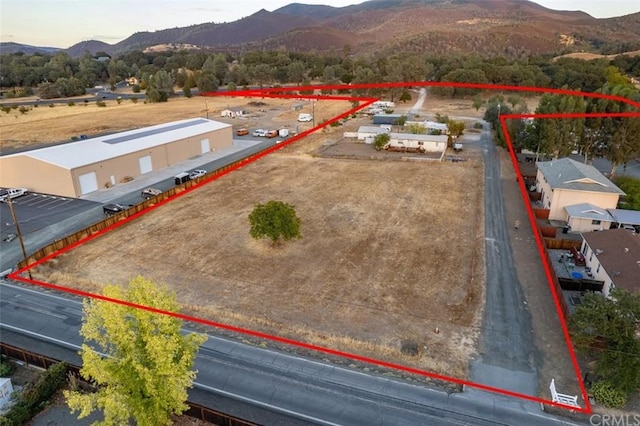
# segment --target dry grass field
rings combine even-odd
[[[71,141],[71,137],[83,134],[90,137],[95,135],[133,129],[172,121],[198,117],[207,117],[240,126],[258,126],[260,118],[271,115],[272,111],[278,110],[279,123],[294,122],[299,111],[291,112],[290,107],[296,101],[267,98],[265,99],[218,97],[175,98],[166,103],[143,103],[144,95],[140,95],[141,99],[136,103],[124,98],[119,105],[115,100],[105,101],[107,107],[98,107],[94,101],[85,104],[81,98],[75,100],[75,105],[57,104],[51,108],[44,100],[38,108],[33,108],[24,115],[16,108],[7,113],[0,112],[0,151],[46,144]],[[328,119],[351,108],[347,101],[319,101],[316,105],[316,114],[319,122],[323,119]],[[230,107],[243,107],[256,118],[254,120],[224,119],[220,117],[220,111]],[[265,102],[266,106],[262,108],[249,106],[251,100]],[[312,112],[309,105],[303,112]],[[13,103],[5,102],[8,106]]]
[[[204,186],[92,242],[55,259],[37,271],[44,279],[73,287],[80,285],[97,292],[104,283],[125,284],[130,277],[140,274],[165,283],[177,293],[181,303],[193,315],[370,356],[403,362],[463,378],[476,340],[476,329],[483,298],[484,233],[481,209],[482,166],[477,163],[467,164],[333,160],[307,156],[274,154]],[[255,204],[277,198],[295,205],[302,220],[302,239],[275,248],[265,241],[253,241],[248,234],[248,215]],[[399,353],[404,340],[416,342],[421,349],[419,357],[407,357]]]
[[[99,293],[105,283],[126,283],[130,277],[140,274],[164,283],[176,292],[187,314],[462,378],[466,377],[469,357],[474,353],[484,296],[483,164],[478,159],[460,163],[354,160],[322,158],[315,155],[319,147],[339,140],[343,131],[356,129],[360,122],[356,120],[344,126],[322,130],[241,169],[205,185],[96,240],[86,244],[39,267],[34,276],[44,280]],[[90,105],[40,107],[21,117],[2,117],[3,143],[42,144],[46,135],[55,140],[67,140],[74,134],[112,131],[205,115],[204,98],[174,99],[166,104],[114,103],[103,109]],[[255,204],[277,198],[295,205],[302,220],[303,239],[274,248],[267,242],[250,239],[248,215]],[[264,117],[275,125],[290,123],[298,113],[290,110],[290,101],[268,99]],[[318,102],[315,112],[318,123],[349,109],[349,102]],[[210,118],[219,119],[215,112],[230,106],[246,106],[251,99],[207,98]],[[240,122],[244,126],[261,127],[260,112],[254,118]],[[403,346],[419,349],[413,356],[402,352]],[[446,113],[447,100],[442,102],[439,109]]]

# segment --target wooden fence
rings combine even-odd
[[[550,212],[550,210],[548,209],[533,208],[533,212],[534,212],[536,218],[539,219],[548,220]]]
[[[544,238],[545,245],[547,249],[571,250],[574,246],[579,251],[582,245],[582,242],[577,240],[558,239],[552,238]]]
[[[187,401],[188,409],[184,414],[192,418],[193,425],[199,422],[197,420],[204,421],[217,425],[232,426],[258,426],[258,424],[247,420],[242,419],[202,405]],[[29,366],[35,366],[39,368],[47,369],[52,365],[61,361],[50,357],[0,342],[0,353],[4,356],[21,362]],[[68,363],[68,367],[67,374],[71,373],[77,377],[80,377],[79,366]]]
[[[251,158],[260,154],[259,153],[244,159],[234,162],[215,170],[208,174],[197,179],[191,180],[176,186],[163,193],[148,199],[125,210],[104,218],[103,220],[65,237],[39,249],[32,254],[28,256],[27,261],[23,260],[18,263],[18,270],[41,259],[78,242],[111,226],[150,207],[178,194],[190,188],[211,177],[212,174],[217,174],[222,173],[235,167],[239,164],[247,162]]]

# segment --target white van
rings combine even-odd
[[[299,113],[298,120],[300,122],[309,122],[313,120],[313,116],[311,114],[305,113],[301,113],[300,115]]]
[[[0,201],[2,202],[6,202],[8,198],[12,199],[26,194],[27,193],[27,189],[23,188],[9,188],[7,189],[0,189]]]

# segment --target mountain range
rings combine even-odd
[[[66,49],[72,56],[79,56],[88,51],[93,54],[101,51],[112,55],[134,50],[145,50],[159,45],[176,48],[187,45],[206,50],[239,52],[254,50],[285,48],[290,51],[342,51],[346,49],[353,53],[413,51],[441,54],[467,54],[520,56],[576,52],[613,53],[640,49],[640,13],[605,19],[597,19],[583,12],[555,11],[526,0],[370,0],[360,4],[342,7],[293,3],[270,12],[263,9],[249,16],[230,23],[206,23],[151,32],[138,32],[116,44],[109,44],[95,40],[81,42]],[[4,54],[9,52],[4,43],[0,48]]]

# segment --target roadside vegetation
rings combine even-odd
[[[103,411],[106,424],[129,424],[131,419],[140,425],[157,425],[170,424],[172,414],[180,414],[186,410],[187,389],[192,386],[196,373],[193,369],[194,360],[199,347],[207,339],[203,334],[181,334],[182,320],[132,306],[95,299],[84,303],[85,320],[80,332],[85,339],[81,352],[82,360],[81,377],[98,387],[96,391],[88,393],[70,389],[64,393],[71,411],[79,411],[79,420],[97,410]],[[130,280],[128,287],[106,286],[103,293],[106,297],[169,312],[178,312],[179,307],[174,294],[142,277],[138,277]]]
[[[592,383],[590,391],[596,401],[608,407],[616,408],[624,406],[631,395],[640,389],[640,337],[637,332],[640,315],[640,295],[629,293],[620,289],[615,289],[609,299],[595,293],[588,294],[569,321],[572,340],[577,350],[591,361],[593,366],[588,373]]]

